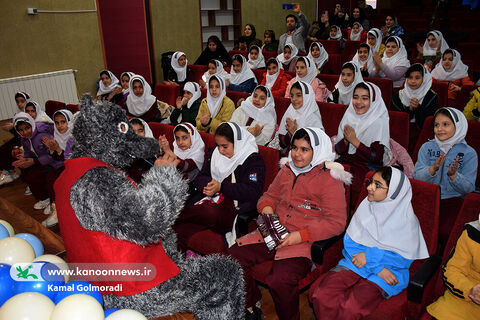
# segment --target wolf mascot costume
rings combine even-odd
[[[244,319],[244,284],[240,266],[229,258],[215,255],[185,260],[183,255],[176,250],[176,236],[172,229],[173,224],[183,206],[188,186],[173,166],[154,166],[144,174],[142,182],[137,186],[121,170],[138,158],[148,159],[157,156],[160,144],[154,139],[137,136],[131,126],[123,110],[109,104],[94,104],[90,96],[84,95],[81,102],[81,113],[77,118],[73,129],[74,149],[71,159],[65,162],[65,170],[55,183],[56,203],[61,231],[66,247],[68,260],[72,263],[149,263],[156,267],[156,275],[150,281],[122,281],[122,292],[104,292],[105,308],[125,308],[137,310],[149,318],[167,315],[177,312],[190,311],[199,319]],[[115,282],[93,282],[97,285],[115,285]]]

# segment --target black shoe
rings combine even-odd
[[[245,311],[246,315],[245,316],[245,320],[262,320],[264,319],[264,315],[260,308],[253,306],[252,311],[253,312],[251,312],[247,310]]]

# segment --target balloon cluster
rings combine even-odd
[[[20,319],[25,320],[98,320],[147,320],[147,318],[137,311],[128,309],[103,309],[103,299],[101,293],[87,281],[70,281],[67,273],[61,274],[59,270],[68,270],[68,266],[64,260],[57,256],[44,253],[43,243],[34,235],[27,233],[14,234],[14,228],[6,221],[0,219],[0,320]],[[19,263],[27,265],[33,270],[39,269],[43,279],[37,279],[35,274],[28,274],[30,269],[20,267],[14,272],[22,276],[15,280],[11,275],[11,266]],[[29,281],[23,281],[19,278],[27,279]],[[28,279],[31,275],[32,279]]]

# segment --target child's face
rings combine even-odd
[[[35,120],[37,116],[37,113],[35,107],[31,105],[30,105],[25,108],[25,112],[27,113]]]
[[[442,59],[442,65],[445,70],[449,70],[452,66],[453,62],[453,54],[449,53],[446,54],[445,53]]]
[[[438,41],[437,40],[433,35],[429,35],[427,38],[427,41],[430,48],[437,48]]]
[[[376,42],[376,38],[373,35],[369,34],[367,36],[367,41],[370,46],[371,47],[375,46]]]
[[[212,75],[216,73],[217,71],[216,65],[212,63],[209,63],[208,66],[208,71],[210,75]]]
[[[242,64],[236,60],[233,60],[232,63],[232,65],[234,72],[239,73],[241,72],[242,68]]]
[[[388,42],[386,45],[385,53],[388,58],[389,56],[389,58],[396,54],[399,50],[399,49],[398,45],[394,42]]]
[[[145,137],[145,131],[144,126],[141,125],[136,123],[132,123],[132,127],[134,131],[138,136]]]
[[[382,177],[381,173],[377,172],[373,175],[371,182],[367,180],[367,183],[370,182],[367,186],[368,195],[367,197],[368,201],[373,202],[379,202],[385,200],[388,194],[388,187],[386,182]]]
[[[225,137],[219,135],[215,135],[215,139],[216,143],[219,153],[228,158],[232,158],[234,154],[234,145],[233,143],[228,141]]]
[[[182,67],[184,67],[186,64],[186,56],[184,55],[182,55],[178,60],[179,65]]]
[[[133,84],[133,90],[134,94],[138,97],[141,97],[143,95],[144,91],[143,87],[140,81],[134,81]]]
[[[273,75],[277,73],[278,71],[278,67],[275,63],[271,63],[267,68],[268,73],[269,75]]]
[[[122,76],[121,80],[121,84],[123,89],[128,89],[129,87],[129,80],[130,80],[128,76],[127,75],[123,75],[125,76]]]
[[[361,115],[366,113],[369,109],[370,105],[370,97],[369,92],[367,89],[361,88],[357,88],[354,92],[352,100],[352,103],[355,111],[357,115]]]
[[[305,77],[307,74],[308,73],[306,65],[303,61],[297,61],[296,66],[296,74],[301,78]]]
[[[336,36],[337,30],[337,28],[331,28],[330,33],[330,37],[332,37],[332,38]]]
[[[26,100],[22,97],[19,97],[15,98],[16,103],[19,110],[24,110],[26,104]]]
[[[244,51],[248,50],[247,45],[247,43],[245,42],[239,42],[239,50]]]
[[[252,30],[250,26],[248,25],[246,25],[244,31],[245,36],[250,37],[252,34]]]
[[[312,162],[313,155],[313,150],[308,141],[303,138],[297,139],[293,142],[293,146],[291,148],[291,157],[294,164],[297,168],[303,168]]]
[[[32,135],[32,128],[30,124],[22,122],[23,123],[18,124],[16,127],[17,132],[19,133],[21,137],[29,139]]]
[[[110,77],[108,75],[104,74],[101,75],[101,79],[102,83],[106,86],[109,86],[110,85],[112,81]]]
[[[192,98],[193,94],[190,92],[185,90],[184,93],[183,97],[185,100],[185,102],[187,102]]]
[[[181,150],[186,150],[191,147],[192,143],[190,134],[180,130],[179,129],[176,133],[175,131],[175,140],[178,146]]]
[[[352,32],[355,34],[357,34],[359,32],[359,28],[358,24],[354,24],[352,28]]]
[[[312,56],[312,57],[317,58],[320,56],[320,50],[318,46],[316,45],[315,44],[312,48],[311,52]]]
[[[455,134],[456,130],[455,126],[451,119],[447,116],[443,114],[440,113],[435,117],[434,122],[434,132],[436,136],[440,141],[444,141],[449,139],[450,138]]]
[[[265,105],[267,98],[266,94],[260,89],[258,89],[254,91],[252,99],[253,105],[258,108],[262,108]]]
[[[221,92],[220,83],[215,79],[214,79],[209,82],[209,89],[210,95],[214,98],[220,97],[219,96]]]
[[[393,27],[394,21],[393,17],[389,16],[387,16],[385,22],[386,25],[389,29],[392,25]]]
[[[253,49],[250,52],[250,58],[253,60],[257,60],[259,52],[257,51],[259,50]]]
[[[414,89],[418,89],[421,85],[423,81],[423,77],[421,73],[422,72],[416,71],[413,72],[412,71],[407,79],[407,83],[410,88],[416,90]]]
[[[354,80],[354,72],[349,68],[343,68],[341,72],[341,80],[344,86],[348,87]]]
[[[285,47],[283,53],[284,53],[284,57],[286,60],[290,59],[291,55],[291,51],[289,47]]]
[[[302,107],[303,105],[303,97],[302,90],[301,90],[297,88],[292,88],[290,92],[290,97],[292,105],[294,109],[298,109]]]
[[[266,44],[270,44],[272,40],[270,34],[264,34],[264,43]]]
[[[209,41],[208,43],[208,47],[211,52],[215,52],[217,48],[217,46],[215,42],[213,41]]]
[[[358,49],[358,55],[360,60],[362,61],[366,61],[368,59],[369,55],[369,50],[366,48],[361,47],[361,48]]]
[[[63,134],[64,133],[68,130],[68,123],[65,117],[61,114],[57,114],[56,116],[55,114],[54,120],[55,126],[59,133]]]

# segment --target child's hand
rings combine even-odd
[[[262,130],[263,130],[264,126],[259,126],[261,125],[257,124],[254,126],[256,127],[250,128],[248,130],[252,135],[256,137],[261,134]]]
[[[480,283],[476,285],[475,285],[470,291],[468,295],[469,298],[475,303],[479,305],[480,305]]]
[[[166,135],[160,135],[158,139],[160,146],[165,153],[166,153],[170,150],[170,146],[168,141],[165,136]]]
[[[440,155],[432,166],[430,166],[429,171],[429,172],[431,176],[435,175],[435,174],[439,169],[441,165],[442,165],[444,160],[446,156],[446,154],[442,154],[444,155]]]
[[[360,144],[360,141],[357,139],[355,130],[351,126],[347,125],[345,125],[344,128],[344,138],[350,143],[357,148]]]
[[[299,244],[302,242],[301,236],[299,231],[293,231],[295,232],[291,232],[288,234],[286,236],[282,241],[282,243],[276,248],[278,249],[289,246]]]
[[[297,124],[296,119],[293,120],[289,118],[287,118],[286,121],[286,128],[288,132],[289,132],[292,137],[297,129]]]
[[[12,166],[22,168],[27,168],[33,165],[34,163],[34,159],[32,158],[22,158],[12,163]]]
[[[454,84],[455,83],[450,83],[450,86],[452,90],[457,91],[461,91],[461,87]]]
[[[175,157],[171,157],[173,156],[169,153],[165,153],[164,155],[156,159],[154,165],[157,166],[164,166],[173,165],[174,161],[175,161]]]
[[[183,105],[182,102],[182,97],[178,96],[180,97],[177,97],[176,102],[176,108],[181,110]]]
[[[387,284],[392,285],[396,285],[398,284],[398,280],[397,279],[391,271],[386,268],[383,268],[377,275],[384,280]]]
[[[206,196],[210,196],[211,197],[221,190],[221,183],[213,179],[204,187],[203,192]]]
[[[202,80],[204,79],[200,79],[199,81],[199,85],[204,88],[206,85],[205,81]]]
[[[292,11],[298,14],[301,12],[300,4],[298,3],[293,3],[293,7]]]
[[[419,106],[419,102],[417,98],[412,98],[410,104],[409,108],[411,111],[415,109]]]
[[[452,182],[453,181],[456,179],[457,175],[457,170],[458,166],[459,158],[456,158],[454,162],[453,162],[449,168],[448,172],[447,170],[447,174],[450,178]]]
[[[200,121],[203,126],[207,126],[210,120],[210,115],[209,113],[205,113],[207,114],[203,114],[200,118]]]
[[[366,259],[365,252],[360,252],[362,253],[353,254],[352,262],[356,267],[361,268],[365,265],[366,265]]]

